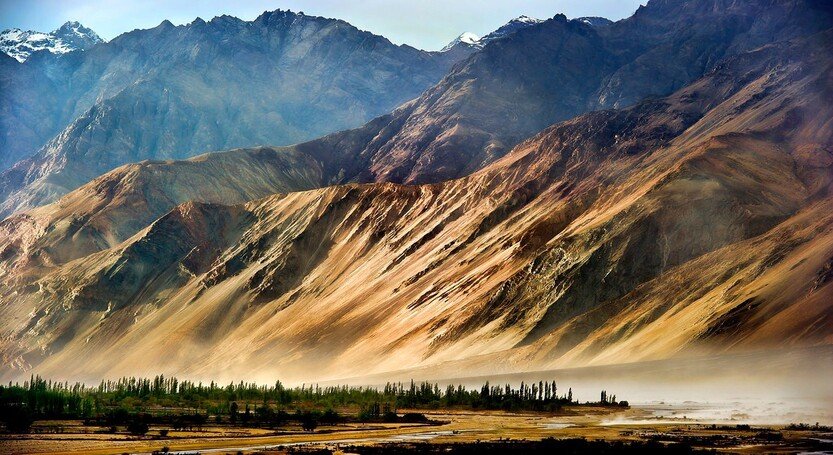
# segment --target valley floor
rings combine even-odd
[[[40,422],[35,426],[42,431],[61,425],[63,433],[37,434],[22,436],[0,436],[0,454],[99,454],[148,453],[167,447],[173,452],[204,453],[285,453],[289,451],[311,451],[321,449],[337,453],[341,447],[353,452],[358,447],[376,446],[386,444],[402,453],[420,451],[421,444],[455,444],[459,448],[472,448],[463,444],[512,440],[517,444],[549,438],[565,439],[582,438],[589,440],[683,443],[695,448],[715,449],[722,453],[833,453],[833,435],[828,428],[790,428],[783,426],[753,426],[733,424],[714,424],[694,418],[678,417],[668,418],[667,408],[659,406],[644,406],[627,409],[575,407],[565,409],[560,413],[513,413],[482,411],[441,411],[426,413],[427,418],[442,423],[429,425],[375,424],[345,424],[319,428],[315,433],[306,433],[297,428],[288,427],[277,430],[252,429],[226,426],[207,426],[198,432],[172,432],[164,439],[158,436],[158,428],[152,428],[147,436],[140,438],[123,435],[95,434],[96,428],[82,426],[80,421]]]

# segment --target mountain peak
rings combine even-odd
[[[481,41],[483,45],[491,41],[505,37],[521,29],[544,22],[543,20],[523,15],[508,22],[496,30],[483,37]]]
[[[522,15],[509,22],[518,22],[528,24],[533,24],[537,23],[542,22],[542,20],[528,16],[524,15]]]
[[[211,19],[208,23],[214,26],[231,27],[240,25],[246,22],[234,16],[223,14],[224,15],[216,16]]]
[[[478,41],[479,41],[480,37],[479,38],[476,34],[469,32],[465,32],[459,36],[458,39],[462,42],[469,43],[467,44],[472,44]]]
[[[52,33],[63,32],[71,32],[75,31],[82,32],[88,31],[91,32],[93,31],[84,26],[78,21],[67,21]]]
[[[55,30],[56,32],[62,30],[70,30],[80,28],[84,26],[79,22],[77,21],[68,21],[63,24],[57,29]]]
[[[575,20],[583,23],[588,25],[592,27],[596,27],[608,25],[614,22],[604,17],[596,17],[592,16],[590,17],[580,17],[575,19]]]
[[[481,38],[470,32],[466,32],[461,35],[443,48],[441,52],[448,51],[460,44],[478,49],[490,42],[507,36],[521,29],[543,22],[544,21],[524,15],[522,15],[511,20],[496,30],[488,34]]]
[[[51,33],[52,35],[59,38],[75,50],[76,49],[84,50],[103,41],[92,29],[84,26],[77,21],[68,21]]]
[[[294,18],[297,16],[303,16],[303,13],[296,13],[289,9],[285,10],[279,9],[269,11],[265,11],[259,16],[254,20],[256,21],[259,19],[264,21],[275,20],[283,18]]]
[[[45,51],[55,54],[61,54],[77,50],[85,50],[103,41],[95,32],[76,21],[68,21],[52,32],[48,33],[28,30],[26,31],[16,28],[5,30],[0,34],[0,50],[21,62],[25,61],[33,52]]]
[[[464,32],[443,48],[440,52],[445,52],[450,50],[456,46],[462,44],[468,46],[476,46],[480,40],[480,37],[473,33],[469,32]]]

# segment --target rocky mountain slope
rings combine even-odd
[[[0,32],[0,52],[4,53],[23,63],[32,53],[44,51],[54,54],[61,54],[77,50],[85,50],[103,41],[94,31],[73,20],[64,24],[53,32],[47,33],[32,31],[25,31],[18,29],[8,29]]]
[[[148,159],[186,158],[204,152],[245,146],[290,144],[358,125],[420,94],[443,76],[458,57],[394,45],[386,39],[360,30],[342,21],[280,11],[268,12],[249,22],[225,16],[177,27],[165,21],[154,29],[131,31],[85,52],[59,56],[39,54],[20,65],[5,61],[0,67],[0,123],[4,131],[1,154],[4,164],[34,154],[0,176],[0,197],[4,202],[2,214],[19,207],[45,203],[122,164]],[[31,86],[43,86],[43,96],[31,96]]]
[[[276,193],[323,187],[323,172],[319,163],[305,155],[288,150],[263,147],[202,155],[185,161],[148,161],[123,166],[92,181],[52,204],[31,210],[0,223],[4,246],[2,276],[15,269],[35,267],[46,267],[67,262],[118,245],[176,206],[189,201],[238,204]]]
[[[304,145],[304,150],[319,156],[341,156],[335,174],[346,176],[341,181],[387,181],[401,183],[431,183],[466,175],[496,160],[517,143],[549,125],[595,109],[625,107],[647,97],[669,94],[718,66],[726,58],[765,44],[808,35],[833,26],[833,13],[827,4],[814,0],[763,0],[690,2],[683,0],[653,0],[629,18],[610,25],[592,26],[581,20],[569,21],[562,15],[538,24],[532,24],[503,39],[494,41],[456,67],[437,85],[384,119],[378,119],[355,134],[374,138],[369,142],[356,141],[349,132]]]
[[[429,183],[467,175],[503,156],[512,146],[549,125],[595,109],[627,106],[646,97],[666,95],[714,68],[725,58],[767,43],[815,33],[833,25],[830,8],[820,0],[762,0],[689,2],[684,0],[652,0],[632,17],[614,24],[589,24],[584,20],[569,21],[563,16],[526,26],[504,38],[492,41],[470,58],[453,52],[433,53],[426,59],[446,69],[456,59],[465,58],[440,83],[381,119],[377,119],[360,129],[303,145],[303,150],[324,162],[329,183],[362,182]],[[0,180],[0,215],[48,202],[117,165],[143,158],[179,158],[223,144],[228,147],[257,143],[281,144],[266,132],[301,138],[302,131],[331,129],[345,125],[332,120],[316,122],[317,102],[303,98],[292,104],[284,93],[273,90],[240,108],[233,121],[214,96],[204,99],[222,77],[207,78],[202,59],[187,57],[179,67],[201,69],[200,73],[186,77],[187,84],[170,86],[155,79],[142,82],[94,106],[32,158],[5,172]],[[176,37],[206,52],[205,39],[214,35],[197,32],[222,26],[257,29],[268,20],[261,18],[250,24],[220,17],[203,26],[199,20],[186,28],[163,24],[149,33]],[[318,21],[276,12],[282,18],[270,20],[291,28]],[[297,108],[272,118],[261,114],[288,103]],[[336,79],[336,95],[343,93],[339,80],[354,89],[357,83],[346,75]],[[247,99],[244,88],[238,86],[228,91],[232,100]],[[307,84],[306,79],[295,84],[316,93],[330,93],[326,88]],[[246,79],[250,64],[215,73],[241,74]],[[324,96],[325,112],[352,112],[327,103],[332,99]],[[296,130],[285,122],[289,117],[306,119]],[[399,96],[408,91],[386,86],[381,91]],[[105,85],[117,87],[121,77],[109,77]],[[263,35],[242,34],[252,40]],[[90,167],[86,162],[104,163]]]
[[[318,379],[360,375],[450,362],[474,370],[501,365],[508,370],[603,364],[672,357],[688,350],[719,352],[776,346],[829,344],[833,333],[831,267],[833,255],[833,112],[827,100],[833,92],[833,30],[792,41],[768,44],[726,58],[705,75],[667,97],[646,100],[629,108],[589,113],[552,126],[471,176],[436,184],[405,186],[389,183],[338,186],[279,194],[236,206],[187,201],[122,241],[94,242],[80,242],[72,237],[93,239],[113,224],[106,213],[131,205],[108,195],[128,194],[142,205],[149,199],[131,187],[107,189],[108,182],[129,182],[130,178],[103,178],[64,197],[60,202],[6,219],[2,225],[2,353],[9,377],[30,367],[41,373],[91,379],[122,374],[174,373],[196,377]],[[321,149],[308,145],[278,150],[277,156],[322,163],[311,175],[289,175],[311,185],[333,172],[314,155]],[[228,180],[227,187],[273,174]],[[90,245],[85,252],[69,252],[77,245]],[[125,167],[124,174],[149,172]]]
[[[22,64],[4,53],[0,53],[0,130],[7,134],[0,134],[0,169],[5,170],[21,159],[34,152],[29,145],[38,143],[55,132],[53,109],[59,98],[58,90],[43,72],[29,65]]]

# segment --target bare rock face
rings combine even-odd
[[[2,130],[0,197],[4,202],[0,214],[50,202],[61,195],[120,165],[147,159],[182,159],[209,151],[263,145],[285,145],[304,141],[338,130],[355,127],[420,94],[442,77],[461,55],[456,57],[392,44],[387,39],[359,30],[345,22],[278,10],[265,13],[250,23],[226,16],[176,27],[167,21],[152,29],[132,31],[86,51],[61,55],[36,55],[22,64],[0,61],[0,126]]]
[[[142,208],[141,185],[119,187],[133,170],[127,166],[69,194],[55,204],[13,216],[2,224],[0,316],[5,364],[38,372],[88,378],[136,373],[136,364],[159,372],[228,379],[244,368],[254,377],[280,376],[292,380],[335,378],[441,365],[495,373],[495,364],[510,370],[605,364],[667,358],[689,350],[720,352],[753,348],[826,344],[833,332],[833,280],[828,280],[833,247],[833,135],[830,104],[833,36],[829,31],[740,52],[668,96],[646,100],[628,108],[588,113],[551,126],[470,176],[439,183],[407,186],[390,183],[351,184],[277,194],[240,204],[220,205],[201,202],[182,203],[139,230],[127,226],[107,244],[94,244],[76,255],[66,250],[79,238],[95,239],[94,223],[73,219],[83,201],[102,201],[88,216],[101,220],[131,205],[113,201],[138,200],[137,211],[152,219],[157,209]],[[419,105],[418,101],[359,130],[284,149],[263,149],[258,160],[310,160],[321,165],[312,176],[289,175],[311,185],[336,175],[337,165],[319,159],[323,150],[388,139],[399,113]],[[252,165],[253,179],[228,176],[222,193],[244,198],[273,184]],[[157,167],[187,170],[184,183],[213,176],[209,157]],[[170,199],[188,198],[189,183],[170,191]],[[235,194],[232,187],[260,179],[265,182]],[[290,173],[292,161],[273,165]]]

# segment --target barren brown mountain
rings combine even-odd
[[[727,352],[776,346],[807,346],[833,343],[833,196],[833,107],[827,102],[833,94],[832,31],[804,38],[757,46],[721,61],[707,74],[666,97],[647,100],[629,108],[595,112],[553,125],[485,168],[466,177],[435,184],[406,186],[389,183],[343,185],[273,195],[247,203],[185,202],[157,219],[155,201],[205,200],[187,192],[189,178],[202,181],[202,170],[236,158],[233,153],[168,165],[194,169],[193,174],[166,174],[166,164],[148,163],[121,168],[73,192],[56,203],[8,218],[0,227],[2,351],[9,377],[31,368],[40,373],[93,380],[123,374],[177,373],[195,377],[316,379],[362,375],[449,362],[463,363],[474,370],[498,364],[509,370],[604,364],[667,358],[689,351]],[[216,183],[223,202],[241,201],[290,182],[314,187],[332,171],[301,146],[291,149],[248,151],[267,155],[271,168],[244,167],[246,178]],[[150,224],[135,232],[123,213]],[[181,184],[162,186],[140,184],[179,178]],[[302,162],[310,172],[294,170]]]

